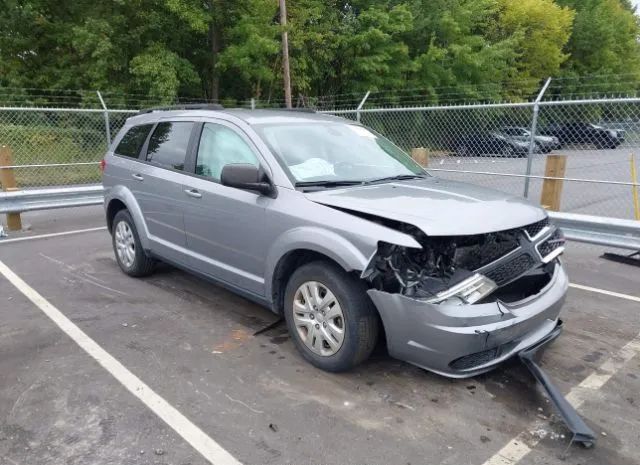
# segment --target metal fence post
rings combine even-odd
[[[361,115],[360,111],[363,107],[370,94],[370,92],[372,91],[368,90],[363,98],[359,104],[356,111],[356,118],[359,123],[361,120]]]
[[[255,98],[252,97],[250,101],[250,106],[251,110],[255,110],[256,106],[256,103]]]
[[[111,142],[110,124],[109,119],[108,109],[101,95],[100,91],[96,91],[101,104],[104,110],[105,126],[106,134],[107,150],[109,149]]]
[[[535,150],[535,141],[539,111],[539,104],[551,82],[551,78],[549,77],[542,88],[534,103],[531,130],[527,160],[526,175],[524,189],[524,197],[528,198],[529,194],[530,180],[530,174],[531,176],[533,158]]]

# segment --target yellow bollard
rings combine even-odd
[[[634,215],[636,220],[640,220],[640,203],[638,195],[638,181],[634,154],[631,154],[631,178],[634,185],[632,187],[632,191],[634,210]]]

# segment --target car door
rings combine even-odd
[[[191,121],[162,121],[157,123],[143,149],[143,161],[131,174],[133,181],[133,193],[137,199],[148,229],[153,252],[168,260],[183,264],[187,261],[185,253],[186,242],[183,211],[186,201],[182,187],[187,177],[184,171],[186,159],[195,123]]]
[[[255,192],[225,186],[220,183],[220,175],[223,167],[228,164],[245,163],[265,167],[255,147],[247,136],[239,129],[225,121],[203,123],[194,152],[194,175],[183,186],[185,201],[184,216],[187,246],[191,255],[192,265],[197,271],[253,294],[263,296],[265,291],[263,274],[268,246],[264,235],[265,219],[265,208],[273,199]]]

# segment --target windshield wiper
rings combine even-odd
[[[355,180],[342,180],[330,181],[327,180],[323,181],[306,181],[296,182],[295,185],[297,187],[335,187],[357,185],[362,185],[366,182]]]
[[[370,183],[382,182],[389,181],[400,180],[421,179],[429,177],[426,175],[414,174],[416,175],[399,175],[380,178],[367,181],[368,185]]]

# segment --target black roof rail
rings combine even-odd
[[[291,108],[271,108],[269,109],[278,110],[290,111],[299,112],[310,113],[314,113],[318,112],[315,109],[306,107],[293,107]]]
[[[201,103],[203,104],[181,104],[169,106],[159,107],[154,107],[140,110],[137,114],[141,114],[150,113],[156,111],[186,110],[222,110],[225,108],[219,104]]]

